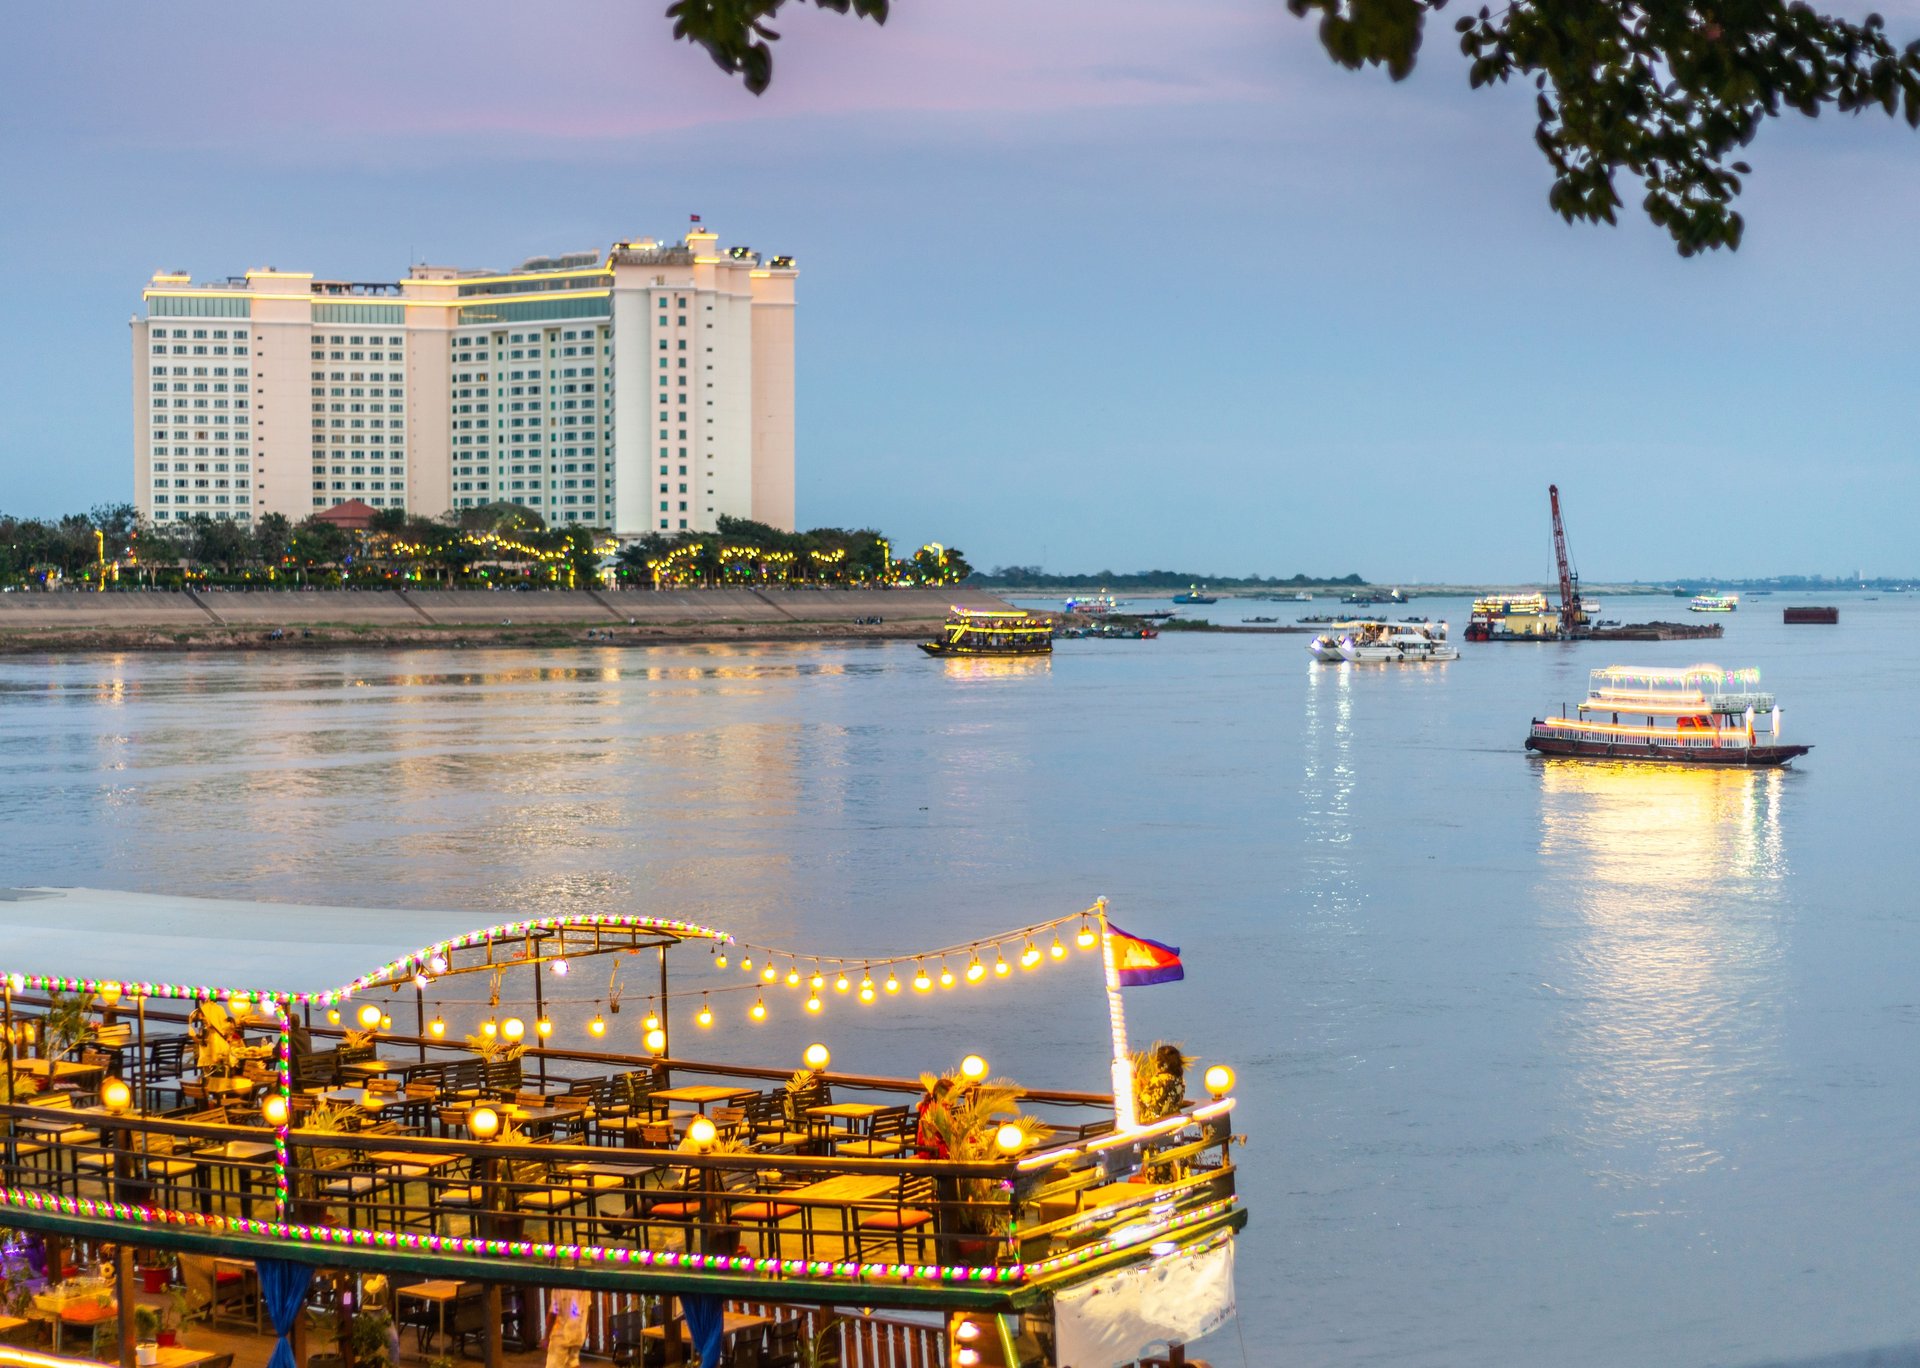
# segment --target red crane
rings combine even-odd
[[[1585,623],[1579,600],[1577,575],[1571,569],[1559,500],[1557,485],[1550,485],[1549,490],[1554,547],[1557,563],[1561,603],[1560,630],[1563,637],[1573,636]]]

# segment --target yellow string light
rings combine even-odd
[[[883,984],[884,991],[890,995],[898,994],[901,986],[899,980],[895,974],[890,971]]]
[[[956,981],[955,976],[945,961],[943,959],[939,976],[940,986],[945,989],[950,989],[954,986]]]
[[[764,1021],[767,1013],[763,999],[757,998],[749,1012],[750,1019],[757,1023]]]
[[[846,994],[851,988],[850,982],[846,975],[843,973],[836,978],[834,986],[836,993]]]
[[[976,955],[971,957],[965,971],[966,980],[970,983],[978,983],[984,978],[986,971],[984,966]]]
[[[1004,960],[996,947],[996,962],[994,968],[995,977],[1007,977],[1011,972],[1011,966]]]
[[[1020,957],[1020,962],[1023,969],[1030,970],[1036,966],[1042,958],[1042,954],[1033,941],[1029,940],[1026,945]]]
[[[823,1002],[816,994],[808,997],[805,1004],[805,1008],[809,1013],[818,1014],[823,1010]]]
[[[1066,948],[1056,934],[1049,949],[1050,956],[1055,960],[1060,960],[1065,958],[1067,954]]]
[[[913,981],[913,985],[916,992],[923,993],[930,991],[932,985],[932,981],[923,964],[918,964],[916,968],[916,972]]]
[[[790,987],[797,987],[802,979],[796,967],[790,966],[789,970],[786,976],[786,984]]]
[[[695,1019],[697,1025],[703,1028],[710,1028],[713,1022],[713,1014],[707,1000],[707,996],[703,994],[702,1006]]]

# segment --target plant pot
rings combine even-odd
[[[171,1270],[168,1266],[141,1268],[139,1272],[143,1292],[150,1294],[159,1294],[165,1292],[171,1280]]]
[[[178,1330],[164,1329],[157,1333],[156,1343],[160,1347],[176,1347],[178,1340]]]
[[[154,1341],[141,1341],[135,1345],[136,1363],[141,1368],[151,1368],[158,1362],[158,1344]]]

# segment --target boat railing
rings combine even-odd
[[[110,1217],[132,1243],[163,1243],[169,1232],[192,1231],[237,1243],[271,1241],[548,1261],[567,1249],[594,1263],[685,1265],[689,1255],[731,1260],[710,1270],[748,1277],[872,1277],[876,1262],[997,1270],[988,1281],[1027,1281],[1127,1254],[1143,1231],[1179,1232],[1234,1215],[1228,1103],[1201,1103],[1128,1137],[1051,1136],[1023,1154],[978,1161],[797,1152],[765,1147],[749,1133],[723,1133],[709,1149],[590,1142],[591,1126],[555,1139],[436,1133],[442,1111],[432,1099],[407,1099],[352,1117],[356,1129],[289,1129],[18,1102],[0,1105],[5,1124],[5,1185],[0,1197],[15,1222],[34,1212],[67,1218]]]

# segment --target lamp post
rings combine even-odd
[[[136,1335],[133,1257],[131,1245],[121,1240],[116,1247],[114,1271],[118,1313],[119,1359],[121,1368],[134,1368]],[[113,1192],[115,1200],[119,1200],[129,1177],[127,1149],[123,1132],[117,1123],[127,1110],[132,1100],[131,1090],[125,1081],[117,1077],[109,1077],[101,1083],[98,1096],[101,1106],[110,1114],[111,1120],[106,1130],[112,1148]]]
[[[483,1284],[484,1358],[486,1368],[503,1368],[502,1330],[503,1304],[500,1284],[494,1282]],[[495,1233],[492,1216],[497,1178],[496,1160],[492,1152],[481,1155],[479,1177],[480,1199],[477,1212],[480,1233],[484,1239]],[[468,1111],[465,1124],[473,1138],[490,1146],[501,1129],[501,1114],[490,1106],[480,1105]]]

